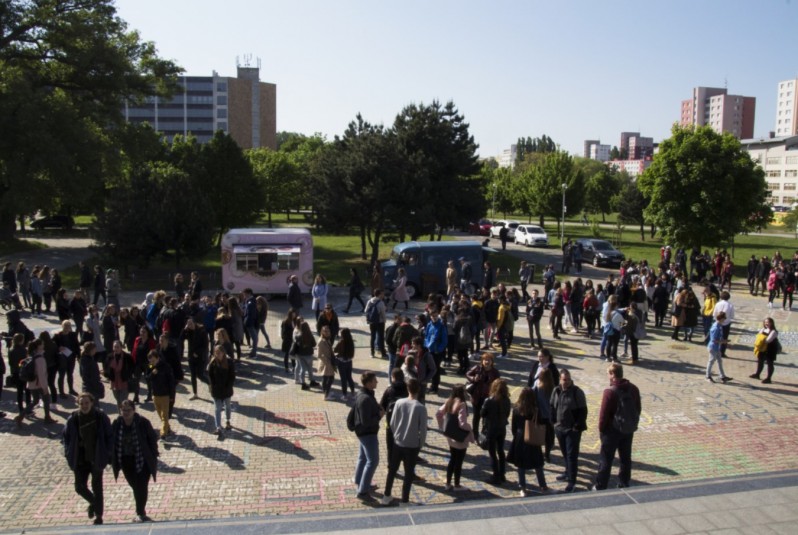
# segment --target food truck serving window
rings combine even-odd
[[[272,274],[278,271],[297,270],[299,266],[300,247],[296,245],[277,245],[273,246],[263,245],[234,246],[236,270],[246,272],[252,272],[264,275]]]

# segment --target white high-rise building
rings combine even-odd
[[[798,91],[798,78],[779,82],[777,96],[777,108],[774,132],[777,137],[791,136],[798,135]]]

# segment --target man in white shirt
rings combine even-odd
[[[734,318],[734,306],[729,302],[730,294],[728,291],[723,291],[720,296],[720,299],[715,306],[713,310],[713,318],[717,319],[719,314],[723,311],[726,315],[726,318],[720,322],[722,327],[723,339],[728,341],[729,337],[731,323]],[[723,344],[721,347],[721,356],[725,358],[726,352],[727,344]]]

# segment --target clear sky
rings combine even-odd
[[[277,130],[312,134],[317,131],[330,138],[343,132],[359,111],[369,122],[391,125],[399,111],[409,103],[453,100],[466,119],[483,156],[497,155],[520,137],[548,135],[564,149],[581,155],[584,139],[600,139],[604,144],[618,145],[621,131],[637,131],[660,142],[679,118],[681,100],[690,98],[693,86],[728,87],[730,93],[756,97],[756,137],[774,129],[777,82],[798,77],[798,0],[617,0],[494,1],[448,0],[223,0],[117,0],[118,14],[146,40],[154,41],[162,57],[176,61],[189,74],[235,76],[237,56],[242,64],[246,54],[261,61],[261,80],[277,84]]]

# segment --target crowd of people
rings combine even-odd
[[[360,296],[365,287],[356,269],[352,269],[346,313],[357,299],[369,330],[369,354],[385,358],[391,383],[378,403],[375,394],[377,374],[365,372],[358,392],[353,378],[354,340],[328,299],[329,287],[323,275],[316,275],[311,293],[314,327],[302,316],[303,300],[296,276],[288,280],[288,311],[279,326],[284,367],[303,391],[319,388],[327,401],[339,398],[332,387],[337,374],[343,398],[352,404],[351,421],[360,443],[355,480],[360,498],[373,501],[371,481],[379,459],[377,439],[381,418],[385,418],[388,476],[382,501],[390,504],[393,481],[401,464],[405,472],[401,501],[406,503],[427,433],[426,396],[439,393],[442,375],[449,371],[464,377],[434,414],[450,448],[445,490],[458,493],[466,448],[475,442],[488,453],[492,468],[489,484],[506,483],[506,462],[515,465],[520,495],[527,495],[526,471],[535,470],[539,492],[549,492],[542,467],[549,462],[556,437],[565,464],[559,479],[567,481],[566,493],[575,489],[581,434],[586,429],[587,405],[569,370],[557,368],[540,325],[547,312],[551,340],[566,336],[601,337],[598,356],[608,363],[610,387],[605,391],[600,412],[601,460],[594,488],[605,489],[616,450],[620,457],[620,485],[630,484],[632,438],[640,412],[640,392],[623,377],[622,358],[631,366],[639,362],[639,343],[651,328],[665,329],[665,319],[670,315],[671,338],[691,342],[700,323],[708,354],[706,378],[712,382],[716,363],[721,383],[732,381],[722,367],[735,310],[729,299],[733,264],[725,251],[691,255],[689,272],[685,251],[663,247],[658,267],[627,261],[602,284],[580,278],[581,265],[571,248],[568,255],[577,269],[574,279],[559,280],[554,265],[546,266],[542,274],[543,290],[527,290],[535,269],[523,261],[519,269],[519,287],[507,287],[487,276],[483,287],[469,293],[468,265],[449,262],[447,294],[429,294],[422,313],[410,317],[402,269],[390,295],[385,294],[378,264],[371,278],[371,296],[365,303]],[[2,276],[3,285],[17,297],[15,309],[8,311],[6,339],[9,379],[5,384],[16,389],[18,413],[14,420],[20,428],[41,404],[45,426],[55,423],[49,411],[60,400],[77,399],[79,409],[69,417],[64,433],[67,458],[76,477],[76,491],[89,502],[88,516],[102,523],[102,469],[109,463],[122,472],[135,493],[137,521],[146,520],[147,482],[156,475],[157,440],[174,434],[169,424],[174,415],[177,385],[184,380],[183,363],[188,363],[192,400],[198,399],[200,383],[206,383],[214,406],[214,432],[221,436],[231,428],[231,402],[243,345],[249,345],[249,358],[256,359],[260,333],[271,349],[266,323],[269,303],[252,292],[204,294],[199,273],[192,273],[188,284],[177,274],[173,292],[149,292],[140,306],[120,306],[118,273],[81,264],[80,288],[69,295],[54,268],[5,264]],[[768,307],[783,293],[783,307],[792,306],[798,251],[792,261],[752,257],[748,267],[750,293],[768,290]],[[526,319],[530,348],[538,350],[526,385],[511,403],[508,386],[497,365],[518,343],[514,324]],[[767,317],[753,347],[758,363],[751,377],[770,384],[780,346],[774,319]],[[28,308],[32,316],[56,313],[62,327],[55,333],[43,331],[36,338],[24,323],[20,311]],[[113,425],[97,406],[108,386],[120,413]],[[161,423],[158,431],[134,409],[138,403],[151,403]],[[91,449],[79,431],[86,420],[92,422]],[[79,392],[74,377],[76,369],[83,384]],[[405,312],[387,312],[401,302]],[[505,451],[508,424],[510,428],[509,448]],[[695,295],[700,286],[703,302]]]

